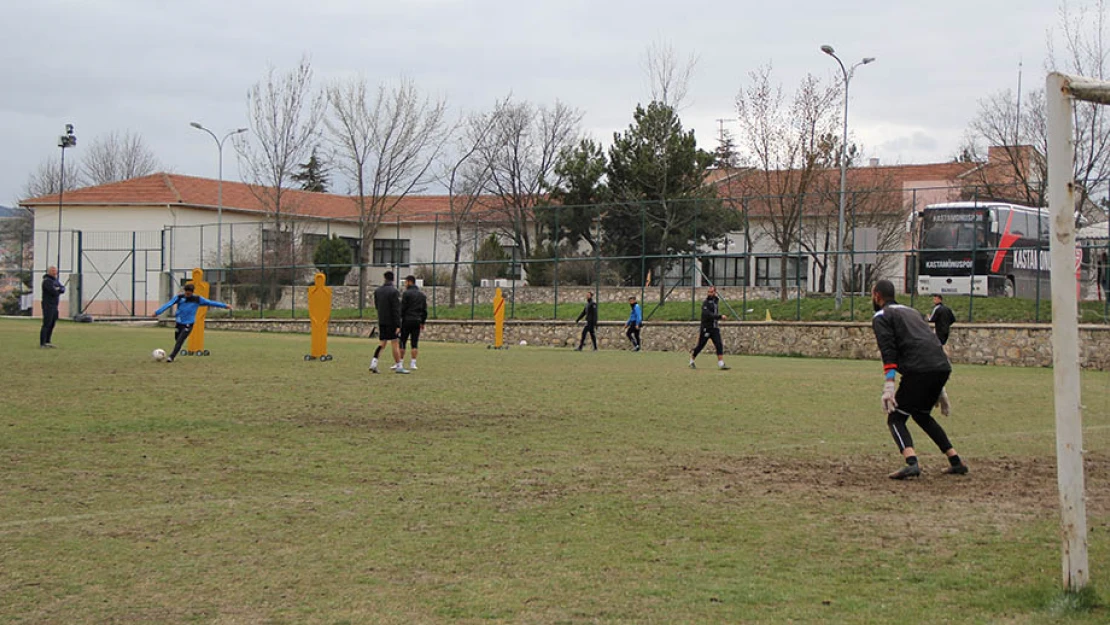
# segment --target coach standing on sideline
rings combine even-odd
[[[918,311],[896,303],[893,283],[888,280],[879,280],[872,290],[872,299],[875,312],[872,324],[883,361],[885,378],[881,401],[891,433],[907,465],[890,474],[890,478],[899,480],[919,476],[921,472],[911,436],[906,426],[907,419],[911,417],[949,458],[950,466],[941,471],[946,474],[965,474],[969,471],[951,444],[944,430],[931,415],[932,407],[939,403],[943,414],[948,416],[950,407],[944,387],[951,373],[951,366],[938,339]],[[894,381],[897,372],[903,376],[896,391]]]
[[[950,334],[950,327],[956,322],[956,318],[952,310],[943,303],[943,296],[939,294],[933,294],[933,299],[934,307],[928,316],[927,321],[934,323],[936,335],[942,346],[946,345]]]
[[[699,331],[699,340],[691,353],[689,365],[691,369],[696,368],[695,360],[710,339],[714,345],[718,361],[719,370],[729,370],[723,359],[723,345],[718,322],[728,318],[719,313],[719,300],[715,286],[710,286],[701,310],[701,319]]]
[[[406,288],[402,295],[401,302],[401,320],[400,341],[399,345],[402,364],[407,343],[411,338],[411,345],[410,370],[417,370],[418,346],[421,332],[427,319],[427,308],[426,297],[417,286],[415,276],[409,274],[405,279]]]
[[[55,348],[51,341],[54,328],[59,316],[59,307],[60,295],[65,292],[65,288],[57,278],[58,272],[57,267],[51,265],[42,279],[41,290],[42,324],[40,332],[40,348]]]
[[[402,320],[400,294],[393,282],[394,276],[393,271],[386,271],[383,275],[385,282],[374,291],[374,298],[378,319],[380,344],[376,349],[369,368],[371,373],[378,373],[378,358],[383,347],[390,343],[394,362],[392,369],[395,373],[406,374],[410,372],[402,367],[400,348],[398,342],[398,335]]]
[[[586,296],[587,300],[584,308],[576,320],[576,324],[585,318],[586,324],[582,331],[579,344],[575,351],[582,351],[587,334],[591,337],[593,351],[597,351],[596,328],[598,320],[598,307],[593,298],[593,292],[589,291]]]

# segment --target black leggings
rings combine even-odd
[[[895,396],[898,407],[888,415],[888,427],[900,451],[914,446],[911,434],[906,426],[907,420],[911,417],[934,442],[943,453],[953,448],[944,429],[931,415],[932,408],[936,404],[951,372],[944,371],[903,375]]]
[[[627,330],[626,335],[631,342],[634,347],[640,347],[640,328],[635,325],[629,325]]]
[[[193,328],[193,324],[182,324],[178,323],[175,327],[175,345],[169,357],[171,359],[176,358],[181,349]]]
[[[710,340],[712,340],[718,357],[723,356],[723,345],[719,328],[711,327],[709,328],[701,328],[699,336],[699,340],[692,352],[691,357],[695,359]]]
[[[51,344],[52,334],[59,316],[58,308],[56,307],[43,307],[42,312],[42,325],[40,331],[40,345]]]
[[[583,329],[581,333],[580,342],[578,346],[580,350],[584,345],[587,334],[588,333],[591,339],[593,348],[597,349],[596,335],[594,326],[587,324]]]

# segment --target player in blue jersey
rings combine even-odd
[[[190,283],[185,285],[182,292],[156,310],[152,316],[157,317],[176,304],[175,321],[175,345],[166,362],[172,363],[191,332],[195,323],[197,312],[201,306],[221,308],[232,310],[230,306],[222,302],[212,300],[196,295],[194,285]]]

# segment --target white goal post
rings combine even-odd
[[[1050,235],[1052,318],[1052,334],[1058,487],[1061,507],[1062,558],[1063,583],[1066,590],[1074,592],[1087,586],[1089,579],[1083,457],[1078,336],[1078,302],[1075,267],[1076,226],[1075,217],[1073,101],[1081,100],[1110,105],[1110,82],[1050,72],[1046,79],[1046,97],[1048,144],[1048,200],[1051,219]]]

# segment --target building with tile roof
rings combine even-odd
[[[36,226],[34,271],[40,276],[50,265],[57,265],[64,281],[80,274],[79,288],[71,288],[71,302],[63,302],[63,316],[72,308],[103,315],[140,315],[157,307],[167,290],[165,274],[180,282],[193,267],[217,267],[217,255],[226,267],[289,264],[302,266],[298,273],[312,273],[311,253],[320,239],[334,234],[359,249],[359,207],[352,196],[283,189],[281,219],[268,210],[267,190],[231,180],[222,182],[222,209],[219,201],[220,183],[216,180],[170,173],[157,173],[148,176],[51,195],[20,201],[20,205],[35,212]],[[373,264],[405,272],[415,266],[453,257],[449,224],[450,197],[423,195],[386,200],[387,210],[368,256]],[[474,220],[478,224],[489,209],[475,209]],[[486,224],[496,221],[491,213]]]

